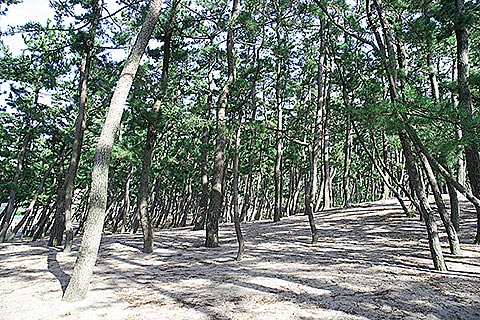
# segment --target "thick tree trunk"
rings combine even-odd
[[[31,141],[32,135],[30,132],[27,132],[24,139],[21,147],[18,154],[16,167],[9,193],[9,198],[6,209],[5,213],[2,220],[0,231],[0,242],[5,242],[9,226],[10,226],[15,207],[15,203],[17,190],[17,186],[19,181],[20,175],[23,170],[25,154],[29,147]]]
[[[98,143],[93,167],[89,209],[78,257],[71,278],[64,295],[63,300],[72,301],[83,299],[86,295],[99,249],[106,210],[107,192],[108,172],[112,149],[115,138],[122,116],[125,103],[143,54],[153,31],[157,23],[162,3],[162,0],[151,0],[145,20],[124,66],[112,97],[109,109]]]
[[[224,195],[223,180],[225,172],[225,162],[224,157],[226,141],[226,109],[228,97],[236,78],[236,67],[234,46],[235,42],[235,27],[240,11],[240,0],[233,0],[229,29],[227,35],[227,50],[228,72],[228,77],[217,102],[217,128],[216,147],[214,159],[214,173],[213,177],[212,190],[210,194],[210,201],[206,221],[206,236],[205,247],[218,247],[219,243],[218,234],[218,224],[222,212]]]

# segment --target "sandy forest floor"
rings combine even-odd
[[[57,249],[45,247],[45,242],[4,244],[0,246],[0,319],[189,319],[480,319],[480,247],[467,244],[463,244],[463,256],[457,258],[445,253],[450,272],[432,271],[424,227],[417,219],[408,219],[403,216],[399,207],[391,202],[358,205],[354,208],[330,210],[316,214],[321,241],[316,245],[309,244],[310,237],[307,216],[288,217],[276,224],[265,221],[242,225],[246,241],[246,253],[243,262],[235,262],[236,243],[232,225],[221,225],[221,247],[214,249],[203,248],[204,232],[184,229],[157,231],[154,254],[146,255],[141,252],[141,235],[105,235],[88,297],[83,301],[74,303],[61,302],[61,296],[73,267],[77,250],[68,255]],[[475,228],[475,217],[472,211],[464,211],[461,236],[462,243],[471,243]],[[449,252],[443,235],[444,253]]]

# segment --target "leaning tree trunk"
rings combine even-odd
[[[464,0],[455,0],[456,11],[455,30],[457,46],[457,79],[459,102],[459,113],[463,115],[461,125],[463,126],[462,130],[465,135],[469,136],[471,135],[467,129],[473,122],[473,107],[472,98],[469,86],[469,66],[468,51],[469,53],[468,37],[466,27],[466,17]],[[480,161],[478,145],[473,137],[468,139],[465,148],[467,174],[469,179],[473,195],[478,198],[480,197]],[[480,245],[480,210],[477,209],[477,231],[474,243]]]
[[[441,218],[445,229],[447,233],[449,243],[450,251],[453,255],[461,255],[460,245],[457,233],[452,222],[451,221],[444,202],[442,198],[440,188],[436,177],[427,159],[424,154],[420,152],[419,156],[423,164],[428,179],[430,183],[439,214]]]
[[[229,28],[227,35],[227,49],[228,77],[217,102],[217,128],[216,147],[214,159],[214,170],[212,188],[210,196],[210,201],[206,219],[206,236],[205,247],[218,247],[219,243],[218,234],[218,225],[223,206],[224,191],[223,186],[223,182],[225,167],[225,159],[224,159],[226,139],[226,109],[228,97],[236,78],[236,67],[234,47],[235,41],[235,27],[240,11],[240,0],[234,0],[232,6],[232,10]]]
[[[65,191],[64,195],[63,208],[65,216],[65,239],[64,252],[71,252],[73,241],[72,205],[75,178],[78,167],[82,147],[83,137],[86,126],[86,112],[88,91],[87,88],[94,48],[94,43],[97,30],[100,20],[104,0],[99,0],[94,3],[92,10],[93,20],[86,40],[85,51],[82,59],[80,72],[79,103],[79,108],[75,126],[75,132],[70,161],[64,185]]]
[[[55,161],[53,161],[45,172],[41,180],[39,185],[36,190],[34,195],[28,206],[27,210],[23,213],[23,216],[21,220],[14,228],[12,234],[6,239],[9,241],[13,239],[18,231],[20,230],[32,213],[35,207],[38,198],[41,194],[43,190],[45,183],[55,164]]]
[[[121,120],[125,103],[142,57],[152,33],[157,23],[162,3],[162,0],[151,0],[145,20],[124,66],[111,99],[109,110],[98,143],[94,160],[90,198],[88,213],[79,253],[70,281],[62,299],[66,301],[74,301],[82,299],[86,296],[98,253],[106,211],[107,194],[108,172],[112,149],[117,131]]]
[[[419,201],[422,216],[426,225],[430,250],[435,269],[440,270],[447,270],[441,249],[437,227],[430,207],[420,180],[419,174],[416,168],[415,159],[405,132],[399,130],[398,135],[400,139],[405,158],[405,164],[407,169],[411,184]],[[372,20],[372,14],[370,10],[370,1],[366,0],[366,5],[368,22],[374,34],[378,46],[377,50],[381,57],[382,63],[387,75],[390,98],[393,105],[397,104],[398,94],[398,76],[395,51],[393,45],[393,41],[389,23],[384,14],[383,6],[381,0],[373,0],[373,4],[377,12],[384,37],[380,34]],[[398,117],[399,120],[405,120],[401,113]],[[404,65],[402,57],[400,57],[400,65]],[[385,43],[381,40],[385,38]]]
[[[434,218],[432,210],[429,204],[424,190],[421,185],[419,174],[416,167],[414,155],[413,154],[406,135],[404,132],[400,132],[399,135],[401,142],[405,157],[405,164],[407,168],[411,182],[418,199],[419,199],[421,210],[421,214],[427,229],[430,250],[435,269],[442,271],[446,271],[447,269],[443,256],[438,231],[437,225]]]

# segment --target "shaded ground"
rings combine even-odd
[[[74,264],[76,253],[66,254],[54,248],[47,248],[44,242],[6,244],[0,245],[0,319],[249,319],[480,319],[480,247],[463,244],[463,257],[454,257],[447,254],[446,237],[442,235],[449,272],[432,271],[425,228],[418,220],[405,218],[396,204],[391,202],[366,204],[344,210],[330,210],[316,214],[321,243],[311,246],[307,217],[303,216],[284,218],[281,223],[260,222],[243,225],[246,242],[245,260],[235,263],[236,244],[232,225],[221,225],[221,248],[211,249],[202,248],[204,231],[192,231],[187,228],[156,232],[154,253],[150,255],[141,254],[141,235],[109,235],[104,237],[98,262],[87,299],[74,303],[61,302],[62,290],[66,285]],[[475,228],[475,216],[471,210],[463,210],[461,239],[463,243],[471,242]]]

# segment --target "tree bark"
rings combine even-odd
[[[405,157],[405,162],[413,188],[419,200],[421,209],[421,214],[423,217],[427,230],[430,250],[435,269],[442,271],[446,271],[447,269],[442,252],[439,238],[437,225],[434,219],[433,214],[422,186],[421,185],[419,174],[416,167],[415,160],[405,133],[401,132],[399,135],[404,153]]]
[[[225,167],[225,159],[224,159],[226,139],[226,109],[228,97],[236,78],[236,67],[234,46],[235,44],[235,27],[240,11],[240,0],[234,0],[232,6],[232,10],[230,19],[230,23],[227,35],[227,49],[228,77],[226,82],[223,87],[217,102],[217,128],[216,147],[214,159],[214,170],[212,188],[210,195],[210,201],[206,221],[206,236],[205,247],[218,247],[219,243],[218,234],[218,224],[222,212],[224,193],[223,182]]]
[[[437,207],[439,213],[448,236],[450,251],[453,255],[461,255],[460,245],[457,233],[451,221],[446,209],[445,204],[442,198],[441,193],[437,179],[427,159],[424,154],[420,153],[419,155],[430,183]]]
[[[176,12],[176,6],[179,1],[174,1],[172,6],[167,30],[164,37],[162,71],[160,87],[160,92],[156,98],[153,105],[152,112],[153,119],[149,119],[149,122],[144,150],[142,160],[142,169],[139,183],[137,201],[137,212],[140,219],[143,235],[143,253],[150,253],[153,251],[154,237],[154,232],[150,214],[148,208],[150,174],[153,155],[157,137],[158,123],[163,96],[167,86],[168,74],[170,59],[171,42]]]
[[[211,113],[211,108],[213,104],[213,92],[214,88],[213,73],[213,67],[211,64],[208,74],[208,84],[207,105],[204,118],[205,124],[202,130],[202,134],[201,141],[202,144],[201,149],[201,159],[200,157],[201,165],[201,196],[199,206],[199,214],[195,223],[193,230],[203,230],[205,227],[205,221],[208,209],[209,193],[209,183],[208,152],[208,145],[210,138],[210,129],[208,123],[210,119]]]
[[[332,206],[332,189],[330,163],[330,132],[329,128],[330,116],[330,109],[327,102],[324,104],[323,119],[323,184],[323,209],[330,209]],[[329,94],[331,86],[331,81],[328,88],[327,94]]]
[[[283,142],[282,132],[283,128],[283,105],[281,93],[282,69],[282,57],[276,56],[276,61],[275,97],[275,103],[277,111],[276,146],[276,154],[274,172],[274,179],[275,199],[273,220],[277,222],[281,220],[282,214],[283,187],[282,170]],[[276,40],[276,44],[279,48],[281,44],[280,29],[280,24],[279,1],[277,0],[274,4],[276,11],[276,23],[275,28]]]
[[[316,79],[317,85],[316,107],[315,118],[313,125],[313,141],[310,150],[310,160],[309,187],[306,186],[305,195],[310,197],[308,200],[309,206],[308,204],[307,213],[313,211],[318,195],[318,170],[319,154],[321,147],[324,130],[322,124],[324,113],[324,74],[325,47],[324,38],[324,24],[322,20],[320,20],[320,43],[317,64],[317,75]]]
[[[242,115],[242,111],[239,111],[238,119],[239,121],[238,126],[236,131],[235,144],[235,149],[233,167],[233,182],[232,186],[233,190],[234,221],[235,230],[238,244],[238,250],[236,258],[237,261],[241,261],[243,257],[244,251],[244,240],[241,229],[240,212],[238,184],[239,184],[239,161],[240,149],[241,137]]]
[[[125,103],[142,57],[152,33],[157,23],[162,3],[162,0],[151,0],[145,20],[124,66],[112,97],[109,109],[98,143],[93,166],[89,208],[79,253],[70,281],[62,299],[66,301],[74,301],[82,299],[86,296],[98,253],[106,211],[107,192],[108,172],[112,149],[116,133],[119,127]]]

